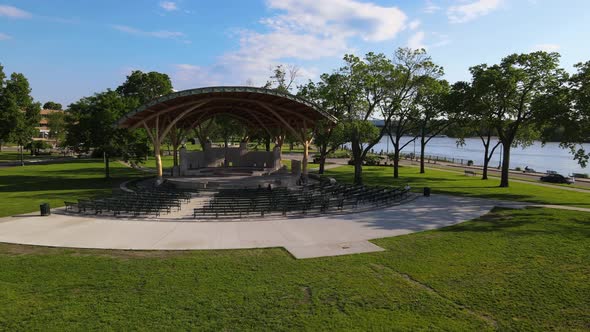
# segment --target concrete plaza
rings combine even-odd
[[[196,222],[181,218],[138,220],[92,217],[81,215],[60,213],[45,217],[32,214],[0,218],[0,242],[31,245],[79,248],[141,250],[192,250],[285,247],[295,258],[308,258],[380,251],[384,250],[367,240],[400,235],[448,226],[476,218],[487,213],[495,206],[505,206],[511,203],[480,199],[440,195],[428,197],[419,197],[413,201],[397,206],[356,213],[300,218],[275,218],[234,221],[218,221]]]

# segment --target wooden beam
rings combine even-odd
[[[208,103],[210,101],[204,101],[184,111],[173,119],[165,128],[159,137],[160,141],[161,140],[166,136],[173,126],[185,116],[189,113],[202,106]]]
[[[294,136],[298,137],[302,142],[306,141],[304,137],[299,135],[300,133],[291,126],[283,117],[270,107],[263,103],[259,102],[258,103],[259,105],[267,110],[271,113],[281,122],[286,126],[286,128],[290,130]]]
[[[147,122],[151,120],[160,115],[168,113],[183,107],[188,106],[195,103],[197,103],[200,101],[191,101],[186,103],[185,103],[171,107],[171,108],[159,111],[154,111],[152,112],[156,112],[147,117],[142,120],[143,121]],[[139,122],[134,125],[129,127],[130,129],[134,129],[141,125],[141,122]],[[204,99],[206,100],[201,100],[204,101],[209,101],[212,99]],[[146,111],[153,111],[151,110],[143,110]]]

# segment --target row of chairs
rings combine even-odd
[[[201,219],[216,218],[241,218],[249,216],[263,216],[273,213],[285,215],[298,213],[305,214],[313,212],[326,213],[330,211],[341,211],[347,209],[355,209],[361,206],[385,206],[403,200],[408,196],[409,190],[405,188],[373,187],[340,184],[324,183],[308,185],[295,190],[288,190],[287,188],[229,189],[220,190],[207,204],[200,208],[194,208],[193,217]]]
[[[177,191],[174,188],[166,186],[146,189],[140,191],[132,192],[127,192],[111,196],[88,200],[84,200],[80,199],[76,202],[65,202],[66,211],[87,214],[94,214],[99,215],[111,213],[114,216],[145,216],[152,215],[157,217],[164,213],[170,213],[173,209],[180,210],[183,204],[189,202],[193,194],[189,192]]]

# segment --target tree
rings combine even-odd
[[[487,180],[489,164],[496,150],[502,143],[498,140],[494,140],[493,137],[498,135],[493,123],[493,113],[488,111],[492,107],[495,101],[492,95],[485,94],[485,91],[475,91],[469,83],[460,81],[453,84],[448,100],[448,107],[457,113],[462,112],[464,116],[455,122],[457,129],[458,145],[465,145],[465,137],[479,137],[484,147],[484,153],[482,175],[482,180]]]
[[[553,124],[556,122],[564,128],[561,140],[561,146],[570,150],[574,157],[582,167],[586,167],[590,158],[590,152],[581,144],[590,142],[590,61],[583,63],[577,63],[574,67],[578,70],[569,79],[567,85],[559,89],[553,90],[551,94],[546,95],[544,100],[539,100],[538,105],[547,107],[549,110],[547,120]]]
[[[20,151],[20,164],[24,166],[23,151],[24,147],[31,141],[37,130],[36,128],[39,124],[40,116],[40,104],[34,102],[30,94],[31,90],[28,81],[24,75],[19,73],[12,73],[10,78],[6,83],[2,93],[3,119],[9,121],[10,129],[3,129],[3,136],[8,132],[8,140],[18,144]]]
[[[57,103],[52,101],[48,101],[43,105],[43,109],[50,110],[62,110],[62,105],[59,103]]]
[[[340,81],[343,77],[338,74],[322,74],[318,83],[310,82],[306,85],[299,87],[298,95],[309,101],[313,102],[325,112],[333,116],[337,119],[342,119],[346,109],[346,105],[342,103],[339,97],[340,92],[339,89],[343,87]],[[336,150],[341,145],[347,142],[347,138],[345,135],[344,125],[341,123],[335,124],[330,121],[322,120],[316,123],[313,134],[314,142],[319,151],[319,174],[323,174],[325,169],[325,162],[328,155]]]
[[[392,156],[394,161],[393,174],[394,178],[399,178],[399,163],[401,152],[405,147],[416,139],[416,133],[419,129],[418,126],[421,112],[418,100],[418,92],[421,87],[433,79],[437,79],[443,75],[443,68],[433,63],[431,57],[427,55],[425,49],[413,50],[401,48],[397,50],[394,59],[394,69],[391,74],[387,87],[387,106],[384,110],[383,116],[384,120],[384,129],[387,133],[394,149]],[[403,143],[402,138],[411,134],[415,137],[413,139]]]
[[[152,71],[147,73],[135,69],[131,74],[127,76],[126,81],[116,88],[116,92],[127,99],[132,110],[158,97],[169,94],[173,92],[173,87],[170,78],[167,74]],[[174,165],[178,166],[178,150],[180,145],[186,138],[187,131],[175,128],[170,131],[168,138],[172,144],[174,160]],[[144,135],[144,129],[137,129],[135,135]]]
[[[417,98],[417,102],[420,106],[421,110],[418,121],[418,126],[420,134],[420,145],[421,149],[420,156],[420,173],[425,173],[425,154],[426,146],[432,138],[438,135],[447,128],[459,117],[461,110],[454,108],[448,107],[448,100],[450,92],[450,87],[447,81],[430,77],[426,77],[423,83],[418,89]]]
[[[21,162],[21,166],[24,166],[23,151],[26,145],[27,145],[31,142],[33,137],[38,133],[37,127],[39,123],[40,117],[41,103],[32,103],[26,107],[24,111],[20,110],[15,118],[14,127],[9,139],[20,147]]]
[[[105,163],[105,177],[110,178],[109,164],[111,156],[120,156],[125,160],[141,161],[148,152],[148,145],[147,138],[139,132],[114,127],[114,123],[125,114],[135,107],[136,101],[122,96],[114,91],[109,90],[105,92],[96,94],[90,97],[86,97],[70,105],[68,111],[69,116],[66,141],[78,151],[87,152],[94,148],[95,154],[102,153]]]
[[[0,146],[5,142],[9,141],[12,132],[14,128],[14,123],[16,122],[16,118],[19,116],[20,110],[15,100],[11,95],[7,94],[0,90]]]
[[[288,66],[282,65],[278,65],[273,69],[273,73],[270,78],[263,87],[263,88],[275,90],[284,93],[290,93],[292,87],[294,83],[298,76],[299,68],[293,65]]]
[[[126,77],[126,81],[117,88],[116,92],[125,97],[130,98],[135,100],[138,106],[142,105],[156,98],[173,92],[173,89],[171,81],[168,75],[163,73],[153,72],[146,73],[136,70]]]
[[[491,66],[482,65],[471,68],[473,79],[473,87],[478,91],[485,94],[495,102],[485,111],[493,113],[492,121],[501,141],[503,150],[502,172],[500,187],[509,187],[510,150],[513,145],[530,143],[535,124],[543,117],[544,108],[535,107],[534,101],[555,88],[561,84],[566,72],[559,68],[559,54],[539,51],[528,54],[514,54],[503,58],[500,64]]]
[[[206,151],[206,143],[211,142],[211,135],[217,131],[216,127],[215,118],[211,118],[197,124],[193,131],[198,140],[201,147],[202,151]]]
[[[362,184],[362,165],[368,153],[384,134],[384,130],[378,131],[376,135],[372,135],[374,131],[366,132],[369,121],[375,114],[384,113],[386,93],[386,86],[387,78],[391,77],[392,66],[391,61],[382,54],[367,53],[363,59],[352,55],[344,55],[345,65],[337,71],[340,76],[337,82],[339,86],[336,90],[336,96],[344,111],[342,118],[346,132],[351,143],[352,155],[354,166],[354,184]]]
[[[3,70],[3,67],[0,63],[0,153],[2,150],[2,146],[7,139],[10,133],[12,127],[11,123],[11,114],[16,113],[18,110],[13,100],[5,99],[4,89],[6,76]]]
[[[64,112],[53,112],[48,115],[48,126],[50,130],[49,135],[50,138],[56,140],[56,146],[58,146],[65,140],[66,134],[66,116]]]

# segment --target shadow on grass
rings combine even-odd
[[[563,211],[547,213],[547,210],[540,208],[528,208],[524,210],[518,210],[503,208],[494,208],[490,213],[469,222],[459,224],[439,229],[439,231],[447,233],[452,233],[475,232],[479,233],[502,232],[506,233],[506,236],[541,235],[556,235],[577,238],[577,237],[590,238],[590,214],[588,214],[588,221],[576,220],[569,220],[566,224],[562,223],[563,219],[552,213],[572,213],[572,211]]]

